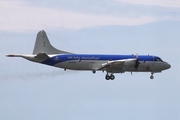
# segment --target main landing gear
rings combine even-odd
[[[111,80],[109,79],[114,80],[115,78],[115,77],[112,73],[110,74],[107,73],[105,77],[106,80]]]

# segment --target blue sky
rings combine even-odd
[[[150,120],[155,119],[162,119],[167,120],[171,119],[176,120],[180,120],[180,94],[179,96],[180,86],[179,77],[178,73],[180,64],[179,50],[180,42],[180,0],[174,0],[105,0],[101,1],[89,0],[68,0],[64,1],[36,0],[0,0],[0,38],[1,42],[0,49],[1,66],[0,79],[0,119],[7,120],[17,119],[21,120],[56,119],[76,120],[83,119],[93,120],[91,119],[125,119],[129,120],[133,119],[137,120],[142,119]],[[46,31],[52,45],[60,49],[77,53],[92,53],[115,54],[148,54],[160,56],[165,61],[169,62],[172,67],[168,70],[154,75],[154,80],[149,79],[150,73],[134,73],[116,74],[116,79],[113,81],[107,81],[104,79],[105,73],[99,72],[92,74],[92,72],[68,71],[27,61],[21,58],[6,58],[4,54],[14,53],[31,54],[33,49],[37,32],[43,29]]]

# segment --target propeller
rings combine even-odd
[[[135,66],[134,64],[135,69],[138,69],[140,63],[138,59],[138,53],[136,56]]]

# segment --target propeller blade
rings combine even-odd
[[[136,54],[136,59],[135,66],[134,64],[135,69],[138,69],[140,63],[138,59],[138,54]]]

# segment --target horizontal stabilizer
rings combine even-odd
[[[6,57],[22,57],[22,55],[17,55],[11,54],[7,54]]]
[[[45,53],[40,53],[36,55],[30,55],[16,54],[9,54],[5,56],[7,57],[21,57],[31,61],[37,62],[41,62],[45,60],[51,58]]]

